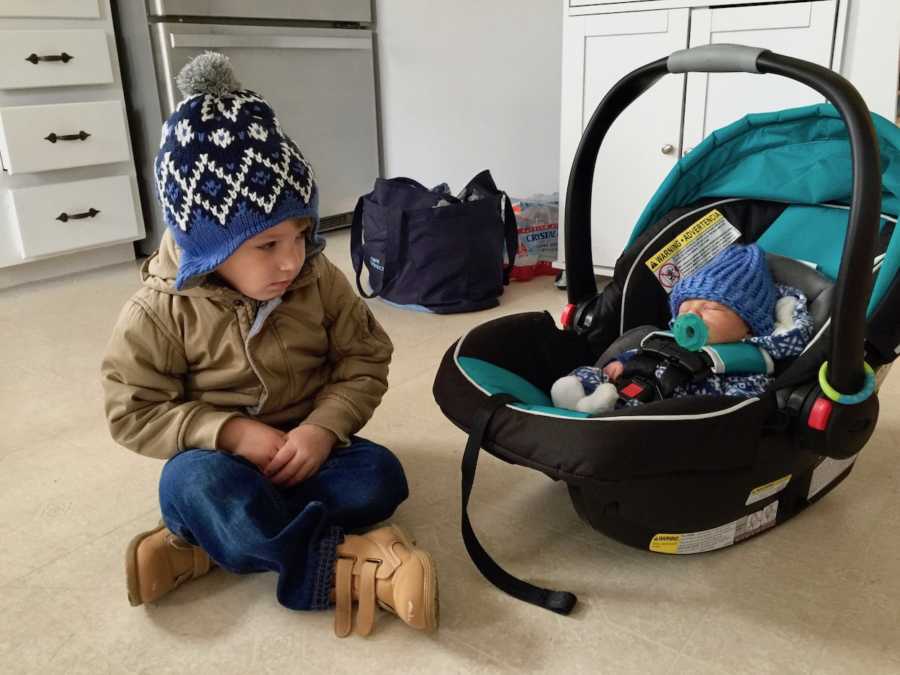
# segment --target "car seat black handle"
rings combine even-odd
[[[831,312],[831,340],[827,381],[838,391],[851,395],[861,390],[865,382],[864,364],[866,313],[873,280],[872,263],[879,228],[881,204],[881,183],[879,149],[870,114],[857,90],[841,75],[819,65],[766,50],[739,45],[710,45],[680,51],[636,69],[617,82],[599,104],[587,125],[574,157],[568,183],[565,207],[565,254],[569,304],[577,306],[594,298],[597,292],[591,256],[591,199],[595,163],[602,141],[619,114],[663,76],[671,72],[746,72],[779,75],[803,83],[819,92],[837,109],[848,129],[852,161],[852,192],[848,226]]]

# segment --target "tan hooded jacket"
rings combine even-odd
[[[329,429],[343,442],[367,422],[386,391],[388,368],[393,347],[389,338],[341,272],[321,253],[307,259],[300,273],[282,297],[263,304],[209,278],[193,288],[176,291],[174,284],[178,268],[178,249],[167,231],[158,250],[141,266],[143,285],[122,309],[101,365],[106,413],[111,433],[116,442],[143,455],[166,459],[187,448],[216,448],[218,434],[226,421],[241,414],[282,429],[305,421]]]

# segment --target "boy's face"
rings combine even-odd
[[[247,297],[261,301],[271,300],[283,294],[302,268],[306,255],[306,234],[311,224],[310,218],[284,220],[246,241],[215,270],[230,286]]]
[[[692,299],[684,301],[680,306],[678,314],[694,313],[700,317],[706,325],[708,330],[708,344],[719,344],[740,341],[750,333],[748,326],[741,317],[728,306],[714,301],[701,299]]]

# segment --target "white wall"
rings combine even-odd
[[[562,19],[562,6],[560,0],[459,0],[439,2],[435,0],[376,0],[376,19],[384,176],[410,176],[430,186],[446,180],[456,193],[481,169],[490,169],[499,187],[517,197],[558,190]]]
[[[900,0],[851,0],[847,23],[847,41],[845,45],[841,73],[850,80],[859,91],[870,109],[892,120],[896,114],[898,70],[898,51],[900,47]]]

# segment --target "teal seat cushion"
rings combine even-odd
[[[458,362],[463,371],[480,386],[491,394],[506,393],[518,399],[522,404],[514,404],[515,407],[525,410],[576,418],[585,418],[590,416],[584,413],[554,407],[551,399],[546,393],[517,374],[477,358],[465,357],[459,357]]]

